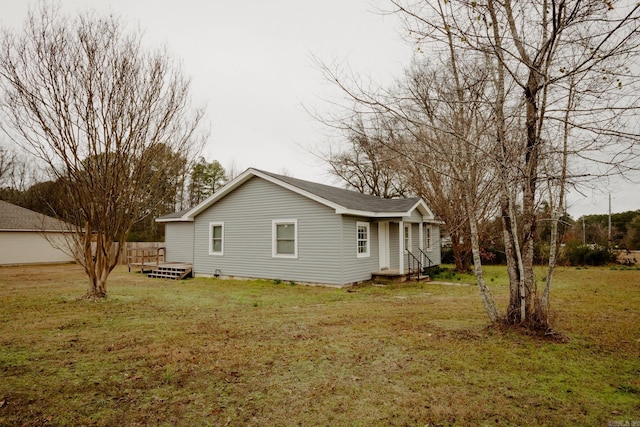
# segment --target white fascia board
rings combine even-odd
[[[341,209],[345,209],[343,206],[339,205],[319,196],[277,179],[268,175],[262,173],[256,170],[252,170],[254,175],[264,179],[279,186],[287,189],[291,191],[315,201],[336,210],[336,214]]]
[[[375,218],[400,218],[410,216],[410,212],[376,212],[356,210],[352,209],[348,209],[341,207],[338,209],[336,209],[336,214],[339,214],[357,216]]]
[[[156,218],[155,221],[155,222],[160,223],[179,222],[193,222],[193,219],[185,219],[183,215],[182,217],[168,218],[164,219],[160,218]]]
[[[177,219],[166,220],[165,222],[179,221],[186,222],[193,222],[196,216],[220,199],[251,178],[256,172],[250,168],[228,183],[219,190],[197,205]]]
[[[417,209],[422,213],[424,218],[428,220],[434,220],[435,218],[434,214],[433,213],[426,204],[423,199],[419,199],[417,203],[408,211],[411,212],[416,209]]]
[[[256,176],[281,187],[320,203],[335,210],[336,214],[343,214],[373,218],[394,217],[408,217],[417,208],[430,219],[434,218],[432,213],[423,200],[421,198],[408,212],[375,212],[350,209],[292,185],[266,174],[252,168],[248,169],[226,185],[221,189],[187,212],[182,217],[156,220],[158,222],[193,222],[196,216],[220,199],[251,178],[251,177]]]
[[[417,209],[422,214],[424,222],[431,222],[435,221],[434,215],[423,200],[419,199],[408,211],[402,212],[376,212],[347,209],[343,207],[336,209],[336,214],[343,214],[368,217],[373,218],[382,218],[386,217],[393,218],[401,218],[405,221],[412,222],[416,221],[411,218],[412,212]]]
[[[426,224],[427,223],[435,225],[444,225],[445,223],[444,221],[440,220],[432,219],[425,217],[424,216],[423,220]]]
[[[187,212],[179,218],[171,218],[158,221],[159,222],[193,222],[196,216],[226,195],[231,192],[254,176],[259,177],[267,181],[318,202],[335,210],[344,209],[343,207],[320,197],[261,172],[252,168],[248,168],[247,170],[228,183],[221,189]]]

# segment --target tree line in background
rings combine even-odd
[[[609,240],[609,215],[586,215],[575,220],[566,214],[561,217],[558,229],[558,241],[560,245],[558,256],[558,265],[602,265],[614,262],[619,262],[617,254],[640,250],[640,210],[617,213],[611,214],[611,236]],[[483,223],[480,228],[481,259],[484,264],[505,264],[506,260],[501,227],[501,219],[497,217]],[[539,224],[536,231],[534,253],[534,264],[539,265],[548,264],[550,252],[551,236],[550,216],[547,209],[538,212]],[[464,266],[461,271],[469,271],[471,259],[470,254],[471,250],[464,242],[459,246],[463,247],[462,254],[454,254],[453,246],[447,243],[443,249],[443,262],[456,264],[456,257],[462,257]]]
[[[488,318],[543,329],[549,328],[549,308],[554,269],[559,260],[566,208],[564,204],[567,189],[591,184],[603,178],[638,170],[640,134],[637,117],[640,106],[640,32],[640,4],[632,1],[573,0],[559,1],[539,0],[524,2],[486,0],[481,2],[461,0],[412,1],[390,0],[392,12],[402,19],[408,40],[415,46],[416,56],[397,83],[387,88],[318,61],[321,71],[347,96],[341,110],[332,102],[332,113],[319,119],[337,130],[348,143],[324,150],[323,156],[331,165],[335,174],[355,189],[388,198],[412,192],[428,200],[431,208],[447,225],[456,265],[463,270],[472,265]],[[505,316],[500,315],[483,275],[482,264],[488,255],[483,243],[491,226],[498,228],[492,235],[506,261],[510,296]],[[547,271],[545,284],[539,290],[533,267],[542,241],[548,242]]]
[[[127,239],[129,241],[164,241],[164,227],[158,226],[154,219],[160,216],[193,207],[214,193],[231,178],[221,164],[216,160],[209,162],[202,156],[194,163],[190,164],[186,158],[171,153],[168,147],[160,146],[152,157],[163,169],[164,173],[148,189],[151,198],[157,200],[132,227]],[[42,180],[43,173],[24,156],[9,148],[0,146],[0,199],[43,214],[72,223],[76,219],[68,213],[66,207],[70,202],[67,188],[61,179]]]

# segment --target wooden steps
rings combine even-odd
[[[163,264],[159,265],[147,274],[149,278],[162,278],[176,280],[181,280],[192,276],[192,265],[188,264],[182,264],[176,263],[174,264]]]

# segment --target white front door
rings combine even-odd
[[[390,268],[390,262],[389,239],[389,222],[378,222],[378,235],[379,257],[379,266],[380,270],[382,270]]]

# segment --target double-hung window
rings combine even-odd
[[[432,251],[432,236],[431,234],[432,230],[430,225],[425,225],[424,228],[424,246],[426,251]]]
[[[288,219],[286,220],[272,220],[272,227],[273,238],[272,247],[272,253],[273,257],[293,258],[297,258],[297,219]]]
[[[358,258],[369,257],[370,255],[370,224],[366,222],[356,222],[356,245],[357,249],[356,253]]]
[[[405,253],[411,252],[412,250],[412,239],[411,232],[412,228],[411,224],[405,224],[404,227],[404,247]]]
[[[223,255],[224,243],[224,222],[212,222],[209,226],[209,255]]]

